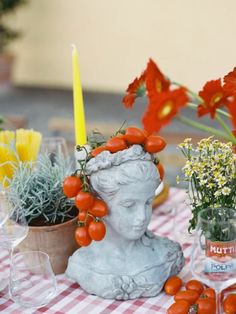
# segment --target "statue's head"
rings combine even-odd
[[[160,183],[159,174],[150,154],[146,153],[140,145],[133,145],[131,148],[114,154],[105,151],[94,158],[87,164],[87,170],[90,177],[91,184],[93,188],[98,194],[107,204],[110,210],[109,214],[105,219],[106,223],[119,234],[128,239],[133,240],[139,239],[145,232],[150,221],[152,210],[152,202],[155,195],[155,191]]]

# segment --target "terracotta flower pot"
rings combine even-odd
[[[19,246],[20,251],[31,251],[37,250],[42,251],[48,254],[50,258],[51,265],[55,274],[59,274],[64,272],[67,266],[68,259],[72,254],[78,247],[74,236],[75,230],[77,226],[77,219],[76,217],[68,221],[60,224],[49,226],[29,226],[29,232],[26,238]]]
[[[0,54],[0,84],[9,84],[11,83],[12,73],[12,69],[14,61],[14,56],[10,54],[4,53],[2,54]]]

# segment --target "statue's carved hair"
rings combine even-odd
[[[145,152],[141,146],[137,145],[133,145],[131,148],[112,154],[106,151],[100,154],[88,162],[86,169],[87,172],[90,177],[91,184],[94,190],[103,198],[112,198],[121,186],[139,181],[144,183],[149,180],[156,181],[157,187],[160,182],[159,174],[153,162],[151,154]]]

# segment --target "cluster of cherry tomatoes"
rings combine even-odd
[[[80,171],[79,176],[76,171],[76,174],[66,177],[63,183],[63,193],[69,198],[74,198],[75,204],[79,211],[78,218],[78,226],[75,233],[75,239],[80,246],[88,246],[93,240],[100,241],[105,237],[106,231],[106,227],[102,219],[102,218],[108,214],[108,208],[105,202],[94,195],[89,188],[89,179],[83,171]],[[109,139],[106,144],[95,148],[89,154],[88,159],[95,157],[102,152],[106,150],[113,153],[126,149],[135,144],[143,145],[144,150],[152,154],[159,152],[165,148],[166,143],[162,137],[155,135],[149,135],[144,131],[135,127],[127,127],[123,133],[122,131],[115,136]],[[157,165],[161,180],[164,178],[164,168],[159,161]]]
[[[91,151],[91,157],[95,157],[102,152],[107,150],[112,153],[116,153],[116,152],[124,150],[135,144],[142,145],[145,151],[151,154],[158,153],[164,149],[166,145],[165,140],[161,136],[155,135],[150,135],[144,130],[140,129],[136,127],[127,127],[124,131],[120,131],[117,135],[111,138],[107,141],[105,145],[100,146]],[[161,181],[163,180],[164,174],[164,169],[161,163],[157,160],[157,168],[159,172]]]
[[[108,208],[106,204],[103,200],[96,198],[92,192],[86,191],[83,190],[83,179],[75,175],[66,177],[63,183],[63,191],[65,195],[69,198],[75,197],[75,205],[79,210],[78,219],[79,223],[75,233],[75,238],[77,242],[80,246],[88,246],[93,240],[97,241],[101,241],[105,236],[106,232],[106,228],[104,223],[101,218],[108,214]]]
[[[205,288],[201,282],[197,280],[191,280],[187,282],[185,286],[186,290],[181,290],[183,283],[181,279],[177,276],[171,276],[166,282],[164,286],[164,291],[169,295],[174,296],[175,303],[170,306],[167,311],[167,314],[186,314],[190,313],[199,314],[216,314],[216,294],[214,289],[210,288]],[[227,314],[236,314],[236,294],[230,294],[224,299],[223,304],[224,312]]]

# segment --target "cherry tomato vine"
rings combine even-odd
[[[101,241],[106,236],[106,227],[103,219],[109,212],[108,206],[106,204],[93,190],[90,183],[89,177],[86,173],[86,167],[87,163],[90,159],[95,157],[104,151],[108,151],[111,153],[115,153],[126,149],[135,144],[142,145],[143,149],[151,154],[159,152],[165,148],[166,144],[165,140],[161,137],[157,135],[149,134],[145,131],[132,126],[125,129],[123,129],[123,125],[111,138],[106,141],[100,132],[93,132],[93,137],[90,143],[92,149],[89,153],[85,146],[76,146],[77,151],[84,152],[86,157],[82,160],[78,160],[79,168],[70,176],[66,177],[63,183],[63,190],[65,195],[69,198],[74,198],[75,206],[79,209],[78,220],[78,226],[75,233],[75,239],[80,246],[88,246],[94,241]],[[154,162],[162,180],[164,176],[164,169],[158,158],[154,158]],[[95,140],[97,135],[99,135],[99,140]]]

